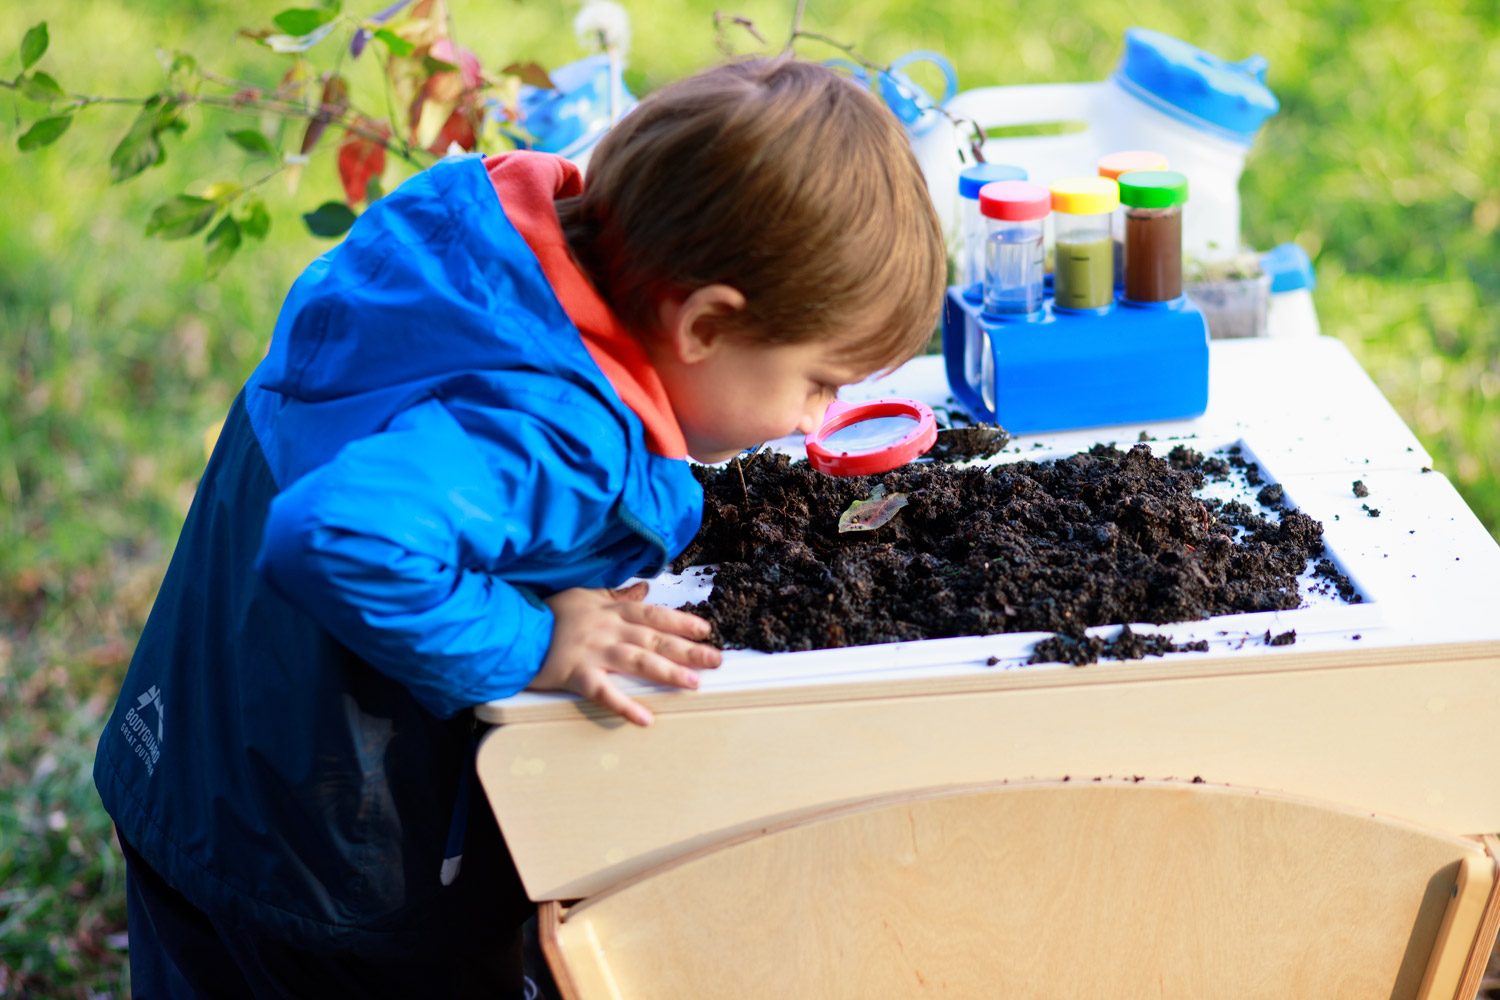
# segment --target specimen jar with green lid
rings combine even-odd
[[[1103,177],[1081,177],[1057,181],[1050,187],[1055,234],[1054,301],[1056,306],[1065,309],[1098,309],[1112,304],[1114,284],[1111,215],[1120,202],[1117,182]]]
[[[1188,198],[1188,183],[1185,175],[1176,171],[1157,170],[1124,173],[1118,180],[1119,198],[1125,209],[1125,299],[1136,302],[1159,302],[1173,300],[1182,294],[1182,210]]]

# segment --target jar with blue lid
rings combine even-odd
[[[986,184],[1008,181],[1027,181],[1027,172],[1019,167],[996,163],[980,163],[960,172],[958,188],[960,205],[959,230],[960,241],[954,274],[966,298],[978,303],[983,299],[982,287],[985,269],[984,246],[987,231],[985,219],[981,212],[979,200],[981,190]]]

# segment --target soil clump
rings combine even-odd
[[[1103,639],[1080,632],[1073,634],[1060,633],[1036,643],[1028,663],[1060,662],[1080,666],[1097,662],[1101,657],[1120,660],[1142,659],[1148,656],[1159,657],[1171,652],[1194,651],[1206,652],[1210,646],[1205,639],[1181,644],[1173,643],[1168,636],[1151,633],[1136,633],[1126,624],[1115,638]]]
[[[1016,631],[1051,631],[1087,645],[1086,627],[1123,623],[1191,621],[1223,614],[1297,608],[1302,602],[1297,579],[1324,550],[1321,523],[1283,504],[1263,516],[1244,503],[1197,497],[1206,477],[1221,480],[1238,473],[1252,487],[1265,483],[1258,468],[1233,447],[1209,459],[1181,444],[1159,458],[1146,447],[1098,446],[1056,461],[957,467],[941,462],[914,463],[878,476],[841,478],[819,474],[804,462],[764,453],[748,463],[694,468],[706,496],[703,528],[672,568],[718,563],[713,594],[687,609],[711,621],[716,644],[775,652]],[[855,501],[867,500],[877,486],[906,497],[906,507],[876,530],[839,532],[839,518]],[[1360,598],[1327,560],[1318,568],[1347,601]],[[1119,652],[1158,655],[1146,637],[1132,634]]]

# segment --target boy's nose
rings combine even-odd
[[[797,432],[805,435],[813,433],[823,423],[828,406],[826,402],[819,401],[813,403],[804,413],[796,428]]]

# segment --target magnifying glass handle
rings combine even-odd
[[[834,399],[827,408],[822,422],[825,424],[851,408],[856,404],[849,403],[838,399]]]

